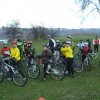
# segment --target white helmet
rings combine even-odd
[[[71,41],[66,41],[66,44],[71,44]]]
[[[7,45],[9,43],[7,41],[3,41],[3,45]]]
[[[67,38],[71,38],[71,35],[70,35],[68,36],[67,37]]]
[[[88,44],[88,42],[84,42],[84,45],[87,46]]]

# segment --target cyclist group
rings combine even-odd
[[[44,65],[43,68],[43,80],[46,80],[47,71],[49,62],[49,60],[54,60],[54,57],[56,54],[57,51],[59,55],[63,55],[62,56],[67,63],[66,70],[67,75],[74,77],[73,63],[74,51],[75,47],[77,47],[78,47],[80,51],[82,54],[82,63],[86,57],[86,55],[90,52],[92,52],[91,46],[91,42],[90,39],[87,39],[84,43],[83,40],[80,40],[78,44],[75,46],[74,42],[73,43],[72,38],[71,36],[67,36],[67,37],[66,41],[61,44],[61,42],[59,40],[55,41],[55,40],[50,37],[52,36],[48,36],[48,44],[43,45],[43,49],[41,55],[38,57],[42,59],[42,64]],[[32,45],[32,41],[26,41],[22,42],[20,36],[21,35],[17,35],[17,39],[13,41],[12,40],[12,45],[10,49],[8,45],[5,41],[3,44],[3,46],[1,50],[2,58],[5,59],[6,64],[7,63],[9,63],[9,57],[14,58],[15,60],[14,64],[16,64],[20,69],[21,64],[21,60],[23,57],[27,57],[28,61],[28,68],[30,65],[31,58],[35,58],[37,56],[36,53],[35,49]],[[95,52],[98,52],[99,48],[100,40],[99,41],[98,36],[95,36],[97,37],[93,40],[94,48]],[[11,80],[12,78],[12,73],[10,69],[8,72],[8,78],[9,76],[8,80]]]

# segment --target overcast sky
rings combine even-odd
[[[12,20],[19,20],[21,25],[21,27],[29,27],[32,25],[30,24],[37,25],[44,25],[46,27],[52,27],[69,28],[100,28],[100,15],[97,13],[96,12],[92,14],[85,20],[83,24],[81,24],[81,19],[83,19],[79,16],[81,15],[79,11],[79,7],[74,1],[76,0],[0,0],[0,27],[2,26],[6,26],[8,24],[12,22]]]

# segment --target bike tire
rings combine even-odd
[[[14,74],[13,72],[13,81],[16,86],[18,86],[22,87],[26,85],[27,81],[27,77],[24,71],[16,69],[15,72]],[[21,82],[22,82],[22,83],[21,84]]]
[[[7,71],[3,65],[1,65],[1,68],[3,72],[4,76],[5,79],[8,75],[7,72]]]
[[[2,70],[0,68],[0,84],[2,82],[4,78],[4,74]]]
[[[62,63],[62,66],[61,64],[57,64],[55,65],[54,65],[53,69],[51,71],[51,75],[54,80],[62,80],[64,78],[65,74],[65,67]]]
[[[80,60],[76,60],[76,62],[75,60],[73,64],[74,70],[76,73],[81,73],[83,70],[83,65],[81,61]]]
[[[37,79],[40,75],[40,69],[36,64],[34,68],[34,65],[30,65],[30,66],[27,71],[28,74],[30,78],[35,79]]]

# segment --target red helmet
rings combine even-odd
[[[28,44],[32,44],[32,41],[28,41]]]
[[[17,45],[17,41],[12,41],[12,45],[15,45],[13,44]]]

